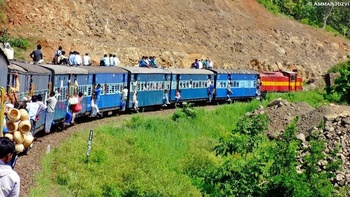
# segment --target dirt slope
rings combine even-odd
[[[65,50],[76,50],[82,53],[89,52],[96,63],[106,53],[114,53],[121,58],[122,65],[136,65],[141,55],[155,55],[159,63],[167,67],[189,67],[194,58],[212,58],[215,67],[252,68],[259,70],[268,70],[298,68],[305,79],[318,78],[332,65],[343,60],[350,51],[350,42],[319,29],[306,26],[282,16],[276,16],[270,13],[254,0],[161,0],[44,0],[8,0],[7,18],[8,24],[0,26],[2,29],[8,28],[11,35],[19,35],[33,39],[38,39],[42,45],[46,61],[50,60],[58,45],[63,45]]]

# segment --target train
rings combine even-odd
[[[133,111],[133,92],[137,92],[138,107],[145,109],[151,107],[164,107],[164,92],[166,91],[168,95],[168,107],[175,106],[176,100],[176,91],[181,91],[181,98],[180,102],[208,102],[208,90],[209,84],[213,83],[215,92],[211,102],[222,102],[235,100],[250,99],[254,99],[259,97],[267,92],[279,92],[302,91],[302,78],[298,76],[297,72],[275,71],[277,72],[258,72],[253,70],[241,69],[197,69],[175,68],[158,68],[89,66],[71,67],[62,65],[44,64],[32,64],[18,61],[8,60],[4,52],[0,49],[0,86],[4,88],[9,94],[16,81],[13,74],[16,73],[20,84],[19,90],[17,93],[18,100],[35,95],[40,95],[44,98],[47,98],[48,93],[52,91],[56,91],[57,104],[55,109],[54,120],[56,123],[63,122],[66,115],[68,102],[67,98],[75,93],[79,92],[84,93],[83,99],[81,100],[82,110],[76,115],[81,117],[90,115],[92,110],[91,101],[95,87],[99,84],[101,85],[101,97],[98,105],[100,112],[104,115],[110,115],[114,113],[119,113],[121,109],[125,106],[126,111]],[[43,129],[45,118],[42,118],[37,121],[35,131],[37,132]],[[128,96],[126,102],[122,102],[122,91],[125,86],[128,91]],[[45,117],[44,111],[40,116]]]

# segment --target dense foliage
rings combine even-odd
[[[350,0],[334,1],[336,0],[257,0],[271,11],[275,13],[281,13],[289,16],[297,20],[310,25],[317,27],[321,27],[329,31],[332,31],[338,34],[340,34],[350,39],[350,21],[348,16],[350,15]]]
[[[11,47],[14,47],[20,49],[27,50],[30,45],[30,41],[22,37],[21,36],[17,38],[13,37],[11,37],[7,31],[8,30],[4,30],[2,31],[1,32],[0,39],[0,43],[6,43],[6,42],[10,43]]]
[[[334,195],[334,189],[329,179],[334,176],[334,172],[339,168],[339,163],[335,160],[330,168],[321,172],[317,163],[326,158],[323,152],[325,149],[325,141],[319,140],[316,135],[312,137],[307,150],[309,154],[304,157],[302,165],[297,161],[297,158],[302,146],[300,141],[296,139],[296,121],[290,124],[278,140],[270,140],[266,138],[263,132],[267,126],[268,120],[265,115],[256,115],[251,117],[244,117],[234,130],[228,139],[222,140],[214,149],[218,155],[225,159],[219,167],[208,173],[203,177],[206,187],[205,193],[215,196],[267,196],[271,197],[276,196],[293,196],[298,197],[329,196]],[[301,169],[296,169],[299,164]]]
[[[335,67],[331,68],[329,72],[335,72],[339,73],[339,75],[334,81],[334,85],[330,87],[326,87],[326,91],[325,98],[331,101],[350,104],[350,93],[349,95],[350,89],[350,80],[349,82],[350,76],[350,61],[347,61],[334,66]]]

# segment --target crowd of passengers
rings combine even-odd
[[[59,46],[55,52],[52,60],[52,64],[63,65],[67,65],[76,67],[77,66],[92,66],[92,62],[90,58],[88,52],[82,57],[78,51],[70,51],[68,56],[66,56],[66,51],[63,50],[62,46]],[[100,60],[99,66],[119,66],[120,62],[119,58],[114,54],[105,54]],[[152,68],[161,68],[161,66],[157,64],[155,56],[142,56],[138,63],[139,67]],[[213,62],[208,58],[206,59],[197,59],[192,63],[190,68],[195,69],[209,69],[213,68]],[[37,49],[33,51],[30,55],[32,59],[34,64],[38,64],[43,63],[43,55],[41,50],[42,46],[37,44]]]
[[[196,69],[212,69],[213,67],[213,62],[209,59],[195,59],[195,61],[191,64],[191,68]]]

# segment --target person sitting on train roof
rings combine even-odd
[[[199,68],[198,59],[194,59],[196,60],[191,64],[191,68],[194,69],[198,69]]]
[[[76,65],[75,58],[75,51],[71,51],[68,58],[69,64],[71,66],[75,66]]]
[[[108,66],[115,66],[115,61],[114,63],[113,55],[111,54],[109,55],[109,59],[110,65]]]
[[[207,66],[208,69],[212,69],[213,67],[213,60],[212,62],[209,58],[207,61],[208,68]]]
[[[119,66],[120,65],[120,61],[118,57],[115,56],[117,55],[113,55],[113,59],[115,64],[115,66]]]
[[[58,50],[55,52],[53,57],[52,64],[58,64],[59,60],[58,62],[58,57],[61,56],[62,52],[62,46],[59,46]]]
[[[159,67],[156,62],[155,56],[151,56],[150,59],[149,63],[150,67],[157,68]]]
[[[91,66],[92,64],[91,59],[88,54],[89,53],[85,53],[84,57],[83,58],[83,66]]]
[[[32,59],[33,60],[33,64],[39,64],[44,62],[43,58],[43,54],[41,50],[42,48],[43,47],[39,44],[38,46],[37,44],[37,49],[31,52],[30,56]]]
[[[68,60],[66,56],[65,55],[65,51],[62,51],[61,55],[58,57],[57,62],[58,60],[57,64],[62,65],[60,64],[67,65],[68,64]]]
[[[203,59],[199,60],[198,61],[198,69],[203,69]]]
[[[77,51],[75,51],[75,66],[81,66],[82,64],[82,58],[79,52]]]
[[[107,54],[104,54],[103,58],[101,58],[100,62],[100,66],[110,66],[110,63],[109,58]]]
[[[148,67],[149,68],[150,67],[147,61],[146,62],[147,58],[146,56],[142,56],[142,57],[139,62],[139,67]]]

